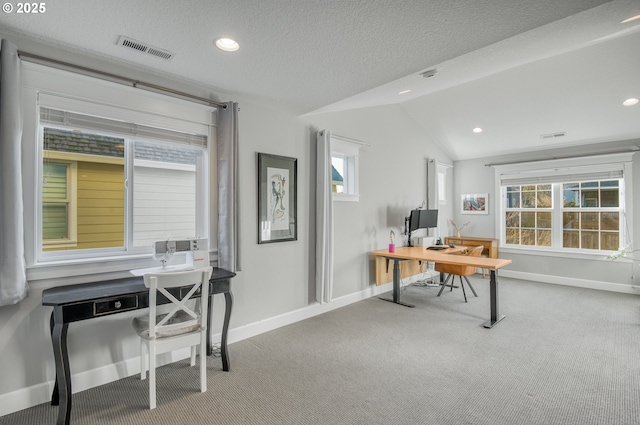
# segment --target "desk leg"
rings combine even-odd
[[[209,315],[207,324],[208,328],[206,336],[206,354],[208,357],[213,355],[213,348],[212,337],[211,337],[213,330],[212,323],[213,325],[213,302],[214,296],[211,292],[208,298],[208,315]]]
[[[228,351],[228,332],[233,302],[233,298],[231,292],[224,292],[225,302],[225,313],[222,331],[221,342],[221,357],[224,371],[230,371],[230,365]],[[207,356],[211,356],[213,353],[213,345],[211,339],[211,333],[213,330],[212,324],[213,310],[213,295],[209,297],[209,320],[208,325],[209,329],[207,333],[207,345],[206,352]]]
[[[228,351],[228,332],[232,308],[233,302],[233,297],[231,292],[224,292],[225,302],[225,314],[221,338],[221,355],[223,367],[223,371],[230,371],[230,365]]]
[[[54,386],[51,398],[51,406],[59,406],[59,396],[58,379],[57,381],[58,373],[57,361],[56,363],[54,360],[56,368],[56,373],[54,381]],[[53,350],[55,351],[55,347],[53,346],[54,340],[54,311],[52,311],[50,318],[50,331],[52,343]]]
[[[68,323],[63,323],[62,312],[62,308],[58,307],[54,307],[51,319],[51,333],[56,371],[56,381],[52,396],[51,405],[59,405],[57,425],[68,425],[70,421],[70,415],[72,404],[72,396],[70,372],[67,344],[67,337]]]
[[[505,316],[499,314],[499,297],[498,293],[497,272],[496,270],[490,270],[490,303],[491,315],[490,320],[484,323],[483,326],[486,328],[491,328],[501,321]]]
[[[408,307],[415,307],[415,305],[407,303],[400,301],[400,281],[401,277],[400,268],[400,263],[401,259],[394,258],[393,279],[393,299],[389,299],[380,297],[380,299],[402,305]]]

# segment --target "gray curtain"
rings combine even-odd
[[[217,133],[218,175],[218,267],[234,272],[241,270],[239,207],[239,181],[238,158],[238,103],[228,102],[226,108],[220,109]]]
[[[27,295],[27,286],[24,253],[24,236],[21,163],[21,143],[23,122],[20,68],[20,62],[16,46],[4,38],[1,43],[0,62],[0,306],[16,304]]]
[[[317,133],[316,207],[316,301],[321,304],[330,302],[332,298],[333,276],[333,215],[331,159],[331,136],[329,131],[323,130]]]

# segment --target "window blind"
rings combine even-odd
[[[526,172],[502,174],[500,176],[500,182],[501,186],[542,184],[591,181],[602,180],[613,180],[620,179],[624,177],[622,164],[610,164],[585,167],[575,167],[556,169],[539,170]]]
[[[103,131],[108,134],[114,134],[158,140],[167,141],[178,144],[198,147],[203,148],[207,147],[207,135],[191,134],[173,130],[165,129],[144,125],[132,123],[72,112],[59,110],[45,107],[40,107],[40,123],[45,124],[69,127],[80,130]]]

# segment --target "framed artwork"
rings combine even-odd
[[[461,214],[488,214],[489,212],[488,193],[481,194],[461,194]]]
[[[262,153],[257,153],[258,165],[258,244],[297,240],[297,159],[293,158]]]

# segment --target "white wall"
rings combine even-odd
[[[315,192],[315,130],[326,129],[335,134],[366,142],[360,154],[360,201],[334,203],[335,239],[334,305],[373,290],[373,263],[367,252],[387,247],[390,229],[395,231],[397,245],[404,245],[402,234],[405,216],[426,198],[426,160],[431,157],[448,164],[452,160],[396,105],[325,114],[297,117],[274,105],[233,93],[221,93],[203,86],[175,80],[114,63],[54,50],[35,44],[14,40],[20,49],[120,74],[209,98],[239,101],[241,225],[243,268],[232,281],[234,300],[230,337],[232,341],[302,316],[301,311],[319,311],[315,302],[314,266]],[[41,291],[57,282],[39,281],[30,286],[29,297],[16,306],[0,307],[0,415],[47,401],[54,380],[54,366],[48,327],[51,308],[41,306]],[[73,387],[76,391],[136,373],[139,343],[129,324],[135,312],[71,324],[69,328],[69,348]],[[257,152],[298,158],[298,241],[257,245]],[[493,169],[484,166],[492,159],[456,162],[448,182],[449,200],[440,213],[440,222],[444,224],[448,219],[473,221],[463,234],[482,236],[495,235],[495,201]],[[629,263],[609,263],[510,255],[514,262],[509,270],[555,278],[559,276],[597,281],[629,282]],[[490,193],[491,214],[487,216],[459,216],[459,193]],[[634,175],[634,210],[640,212],[640,160],[636,153]],[[224,306],[218,296],[214,305],[214,332],[219,332]],[[635,245],[640,244],[639,223],[635,227]],[[443,224],[440,235],[450,235],[452,230]],[[100,274],[85,278],[99,280]],[[79,278],[65,283],[80,283]]]
[[[408,215],[411,209],[417,208],[426,199],[426,158],[434,158],[446,163],[452,162],[434,142],[425,139],[413,121],[409,119],[401,108],[395,105],[384,106],[305,117],[305,121],[318,130],[326,129],[338,135],[358,140],[367,143],[360,150],[360,202],[334,202],[334,231],[335,235],[334,268],[334,298],[366,288],[374,279],[371,261],[367,253],[374,250],[387,248],[390,230],[394,230],[397,245],[406,245],[406,239],[402,234],[404,227],[404,217]],[[440,213],[441,218],[449,216],[449,212],[445,210]]]
[[[570,155],[578,156],[598,153],[628,151],[629,146],[634,146],[634,141],[623,141],[604,144],[585,146],[523,154],[454,162],[454,193],[458,194],[456,198],[456,222],[472,221],[470,225],[462,231],[463,235],[471,236],[498,237],[498,232],[496,219],[499,215],[498,194],[496,190],[494,169],[486,164],[516,161],[540,160],[544,158],[558,158]],[[564,257],[557,254],[547,255],[530,251],[520,253],[503,249],[499,254],[501,258],[511,259],[514,263],[499,272],[503,275],[552,283],[557,283],[640,294],[640,268],[636,259],[635,264],[624,260],[611,261],[602,256],[583,258]],[[632,184],[633,210],[635,214],[626,217],[634,232],[632,236],[636,248],[640,243],[640,222],[636,219],[640,206],[640,153],[633,154]],[[458,196],[462,193],[489,193],[490,207],[490,215],[460,215],[460,200]]]
[[[315,130],[326,128],[336,134],[367,142],[360,155],[360,202],[335,204],[335,279],[333,307],[373,292],[374,288],[372,262],[367,252],[387,247],[389,231],[394,229],[398,245],[404,244],[401,234],[405,216],[426,198],[426,159],[432,157],[449,164],[451,160],[422,134],[397,105],[299,118],[273,105],[237,94],[220,94],[206,87],[165,78],[130,67],[58,50],[9,37],[23,50],[123,75],[205,97],[239,102],[241,225],[243,268],[232,281],[234,305],[231,321],[231,341],[318,311],[315,296],[314,268],[315,190]],[[50,307],[41,306],[42,290],[57,284],[68,284],[101,279],[100,273],[71,279],[42,280],[31,283],[28,298],[17,305],[0,308],[0,415],[48,401],[55,374],[49,331]],[[129,324],[136,312],[131,312],[69,325],[68,340],[73,389],[78,391],[136,373],[139,344]],[[257,241],[257,152],[298,158],[298,240],[259,245]],[[224,309],[223,300],[217,297],[214,304],[214,332],[220,331]]]

